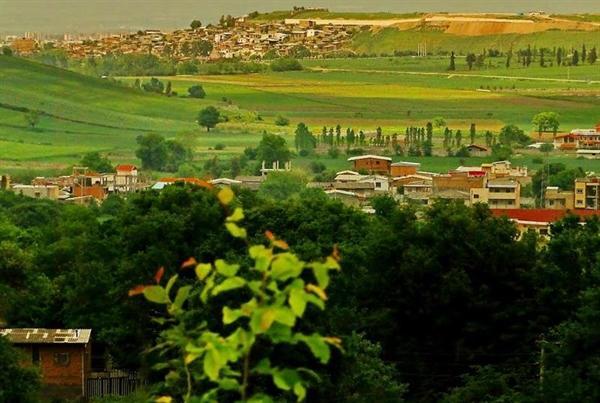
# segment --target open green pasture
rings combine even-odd
[[[568,49],[575,47],[580,48],[584,43],[590,48],[594,46],[599,47],[600,43],[599,31],[566,31],[552,30],[527,34],[502,34],[471,36],[450,34],[441,31],[427,30],[408,30],[404,31],[392,27],[388,28],[362,31],[352,38],[352,47],[357,53],[374,54],[392,54],[397,51],[417,51],[417,44],[426,42],[428,51],[432,54],[436,54],[454,51],[459,54],[466,54],[470,52],[479,53],[486,49],[496,49],[503,52],[510,50],[526,49],[528,46],[542,48],[564,47]]]

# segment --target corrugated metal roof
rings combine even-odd
[[[91,334],[91,329],[53,329],[31,328],[15,328],[11,329],[0,329],[0,335],[8,338],[10,342],[17,344],[85,344],[89,342]]]

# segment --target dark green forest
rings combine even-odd
[[[284,200],[274,200],[267,195],[236,189],[237,203],[243,206],[249,242],[263,244],[268,230],[288,243],[292,252],[307,261],[331,254],[337,244],[342,271],[332,274],[326,311],[307,307],[301,330],[341,337],[344,351],[333,351],[328,365],[309,360],[305,345],[288,346],[278,357],[312,369],[320,376],[308,386],[307,402],[600,402],[600,221],[594,218],[583,225],[568,217],[554,226],[551,240],[538,239],[534,233],[519,237],[515,226],[505,218],[493,218],[485,206],[471,208],[442,201],[424,212],[397,206],[384,198],[374,202],[377,214],[370,216],[329,199],[320,191],[306,189]],[[176,184],[159,192],[148,191],[123,198],[110,197],[100,206],[83,207],[27,198],[0,191],[0,317],[10,327],[92,328],[96,363],[109,354],[115,367],[140,370],[149,378],[153,394],[167,390],[159,362],[165,358],[150,350],[165,325],[151,319],[161,315],[160,307],[127,294],[135,285],[151,283],[158,268],[165,267],[165,279],[177,273],[183,282],[194,275],[181,269],[181,264],[192,256],[200,263],[220,258],[238,262],[247,259],[245,241],[232,237],[223,224],[227,216],[219,204],[215,190]],[[219,314],[190,302],[190,320],[214,322]],[[0,383],[11,377],[0,369]],[[268,384],[256,386],[278,395]]]

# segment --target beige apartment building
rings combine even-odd
[[[521,207],[520,194],[521,185],[517,180],[503,179],[494,179],[492,180],[488,180],[484,187],[470,189],[470,204],[473,205],[477,203],[486,203],[492,209],[517,209]]]
[[[587,178],[580,178],[575,180],[575,209],[583,209],[600,210],[600,177],[591,177]]]
[[[569,210],[574,209],[574,192],[570,191],[564,191],[555,186],[550,186],[545,189],[544,196],[544,208],[548,209]]]

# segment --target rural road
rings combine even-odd
[[[453,73],[448,72],[444,73],[440,72],[429,72],[407,71],[382,70],[362,69],[322,68],[318,67],[308,69],[312,71],[329,72],[354,72],[367,73],[388,74],[411,75],[440,76],[445,76],[449,78],[456,77],[473,77],[499,79],[525,80],[534,81],[560,82],[569,83],[577,83],[600,84],[600,80],[565,79],[555,78],[532,77],[518,76],[493,75],[479,74]]]

